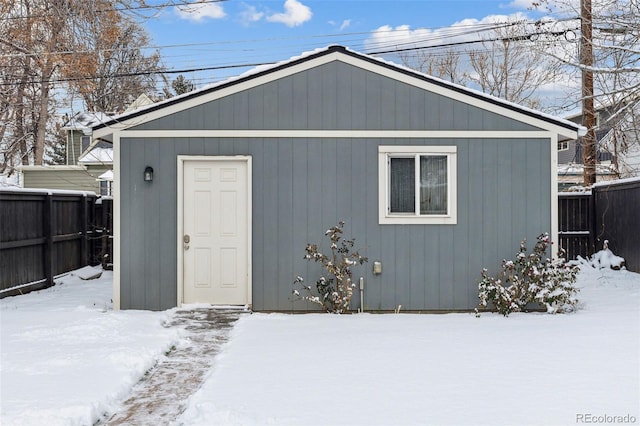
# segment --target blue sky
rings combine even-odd
[[[474,0],[278,0],[246,1],[231,0],[217,3],[207,2],[190,12],[181,11],[176,7],[167,8],[144,24],[151,36],[153,45],[159,48],[169,69],[176,70],[217,67],[241,64],[280,61],[310,50],[332,44],[341,44],[363,52],[370,52],[396,45],[415,45],[417,38],[422,43],[436,44],[479,37],[478,30],[487,25],[505,21],[508,17],[536,19],[541,14],[526,10],[530,0],[500,1]],[[184,73],[186,77],[194,81],[198,87],[243,72],[242,67],[198,72]],[[452,31],[465,34],[453,39]]]

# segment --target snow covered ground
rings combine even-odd
[[[111,311],[112,272],[104,272],[100,279],[84,281],[74,274],[58,279],[59,284],[46,290],[0,300],[0,424],[4,426],[15,425],[91,425],[104,413],[114,411],[143,374],[164,356],[164,352],[180,339],[180,330],[161,327],[171,312],[122,311],[118,312]]]
[[[488,313],[476,318],[471,314],[422,315],[403,314],[309,315],[255,314],[241,317],[201,389],[187,401],[187,409],[175,424],[182,425],[397,425],[405,424],[508,425],[542,424],[565,425],[628,419],[640,423],[640,274],[623,271],[584,269],[580,275],[582,310],[568,315],[514,314],[508,318]],[[111,275],[106,271],[99,280],[83,281],[71,276],[62,279],[63,284],[37,293],[1,300],[0,425],[90,425],[104,413],[116,410],[134,383],[175,343],[185,344],[179,330],[161,327],[174,311],[157,313],[136,311],[110,311]]]
[[[622,271],[584,269],[579,278],[584,309],[569,315],[515,314],[507,318],[488,313],[476,318],[471,314],[423,315],[366,314],[339,316],[324,314],[296,315],[256,314],[240,319],[225,350],[221,353],[203,386],[192,398],[179,423],[186,425],[481,425],[570,425],[592,416],[632,416],[640,422],[639,363],[640,311],[640,275]]]

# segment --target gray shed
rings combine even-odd
[[[538,234],[548,231],[557,242],[556,175],[558,141],[577,138],[580,126],[338,46],[330,46],[121,116],[93,128],[94,140],[110,140],[114,146],[115,242],[114,304],[115,308],[160,310],[185,304],[248,305],[255,311],[310,310],[316,306],[290,300],[293,279],[299,274],[314,282],[322,270],[302,258],[307,242],[325,244],[324,231],[343,219],[346,223],[345,234],[356,238],[356,245],[371,261],[355,270],[355,278],[364,277],[364,310],[393,310],[399,305],[411,311],[468,310],[477,306],[477,283],[482,267],[497,271],[503,258],[512,257],[523,237],[533,242]],[[382,262],[382,274],[373,274],[372,261]],[[359,298],[354,297],[353,309],[360,308]],[[153,174],[145,181],[145,170]]]

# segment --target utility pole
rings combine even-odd
[[[581,32],[580,55],[580,62],[582,69],[582,125],[587,128],[587,133],[581,138],[582,150],[582,160],[584,169],[583,176],[583,182],[584,186],[590,186],[596,182],[596,142],[595,130],[596,124],[594,102],[594,90],[593,73],[592,68],[594,63],[592,37],[592,4],[591,0],[581,0]]]

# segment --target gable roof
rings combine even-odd
[[[209,101],[211,95],[233,90],[244,83],[250,83],[254,80],[275,79],[295,72],[298,66],[333,55],[333,58],[347,62],[357,66],[371,68],[394,73],[396,78],[416,82],[422,82],[450,97],[454,97],[458,100],[473,100],[482,102],[488,107],[496,107],[502,110],[503,115],[514,114],[520,115],[520,121],[530,118],[541,124],[552,127],[561,135],[571,140],[586,133],[586,128],[571,121],[555,117],[542,112],[527,108],[481,92],[428,75],[394,63],[354,51],[343,46],[333,45],[315,50],[276,64],[259,66],[240,75],[209,86],[168,99],[113,118],[108,121],[97,124],[93,129],[99,137],[113,133],[108,128],[115,126],[120,130],[155,119],[192,106]]]
[[[93,147],[95,148],[86,151],[82,154],[78,160],[78,164],[83,164],[85,165],[90,164],[111,165],[113,162],[113,148],[97,147]]]
[[[78,112],[65,123],[62,128],[64,130],[89,130],[93,127],[106,123],[113,119],[109,116],[101,112]]]

